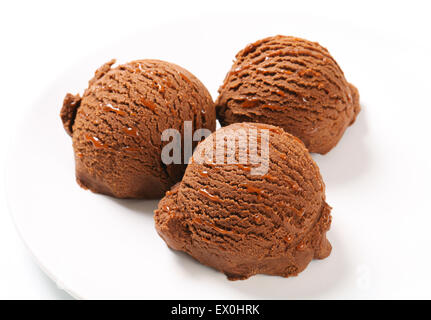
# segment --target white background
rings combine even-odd
[[[303,3],[283,1],[275,2],[267,1],[177,1],[173,2],[115,1],[27,1],[2,2],[0,6],[0,60],[1,66],[0,83],[1,97],[0,136],[0,162],[3,169],[9,144],[22,115],[26,113],[32,104],[57,77],[86,56],[127,35],[134,31],[149,28],[157,24],[199,15],[205,13],[236,13],[243,16],[250,12],[266,14],[285,12],[287,19],[293,15],[328,17],[346,21],[350,24],[377,30],[382,34],[400,35],[400,39],[408,39],[413,43],[420,43],[426,49],[431,49],[429,33],[431,26],[427,1],[382,2],[308,1]],[[17,235],[8,212],[4,194],[4,184],[0,183],[0,298],[64,299],[69,297],[56,287],[38,268]],[[405,106],[408,112],[420,112],[421,119],[431,116],[429,101],[423,101],[423,105]],[[431,298],[431,294],[426,289],[418,287],[415,297]],[[429,63],[424,61],[423,72],[429,71]],[[400,136],[410,126],[400,126]],[[404,61],[400,68],[409,68],[409,61]],[[422,77],[423,81],[428,81],[431,90],[431,77]],[[4,170],[0,170],[0,180],[3,181]],[[399,81],[414,81],[418,80],[413,78]],[[25,198],[25,186],[23,186],[23,202]],[[415,58],[414,51],[411,59]]]

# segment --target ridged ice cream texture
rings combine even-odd
[[[358,90],[346,80],[343,72],[328,50],[317,43],[298,38],[286,36],[276,36],[263,39],[249,45],[239,52],[233,65],[219,90],[219,95],[216,101],[217,115],[223,126],[237,122],[252,122],[265,123],[279,126],[302,140],[310,151],[323,154],[327,153],[338,143],[347,127],[354,122],[360,110]]]
[[[113,67],[114,59],[101,67],[96,71],[82,97],[70,94],[66,96],[61,114],[65,129],[71,134],[75,156],[77,181],[82,187],[90,189],[95,192],[109,195],[120,198],[160,198],[170,187],[181,179],[185,169],[184,164],[163,164],[160,153],[167,142],[160,140],[164,129],[175,129],[183,133],[184,121],[191,121],[194,129],[204,128],[215,131],[215,110],[213,101],[207,89],[193,74],[175,64],[158,60],[139,60]]]
[[[237,123],[218,130],[202,142],[200,148],[216,148],[217,137],[227,130],[244,130],[253,129],[269,131],[269,171],[263,175],[251,175],[251,164],[227,164],[215,163],[215,155],[221,149],[214,150],[214,158],[200,163],[194,161],[189,165],[181,182],[175,185],[160,202],[155,214],[156,229],[170,248],[186,252],[202,263],[225,273],[229,279],[244,279],[259,273],[277,275],[285,277],[296,275],[303,270],[313,258],[322,259],[330,254],[331,246],[325,235],[331,224],[330,208],[325,201],[325,186],[317,166],[301,141],[277,127],[251,123]]]

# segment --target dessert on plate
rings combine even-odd
[[[256,274],[266,274],[286,277],[295,275],[304,270],[311,260],[327,258],[331,251],[331,246],[325,235],[331,224],[330,206],[325,202],[325,186],[317,166],[302,142],[281,128],[265,124],[249,123],[237,123],[217,130],[199,144],[193,155],[193,160],[188,166],[182,180],[172,188],[160,202],[154,217],[157,231],[170,248],[186,252],[197,260],[226,274],[230,280],[245,279]],[[262,165],[266,154],[267,166]]]

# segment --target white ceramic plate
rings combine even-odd
[[[430,177],[428,119],[431,110],[422,104],[428,89],[423,64],[430,56],[423,48],[413,43],[406,46],[397,38],[382,34],[377,30],[357,29],[339,22],[300,17],[214,17],[209,16],[190,21],[182,21],[133,34],[88,57],[62,76],[43,94],[21,126],[14,144],[8,170],[8,200],[18,229],[24,241],[41,266],[57,284],[76,298],[196,298],[251,299],[416,297],[422,287],[430,284],[429,229],[430,222],[429,183]],[[188,69],[203,81],[215,98],[217,89],[229,68],[236,52],[250,42],[274,34],[294,35],[318,41],[329,49],[344,70],[347,78],[359,88],[363,110],[353,127],[349,128],[338,146],[326,156],[315,156],[327,185],[327,200],[333,208],[333,225],[328,237],[334,247],[330,257],[321,261],[313,261],[306,270],[297,277],[287,279],[260,275],[245,281],[229,282],[224,275],[199,264],[184,254],[169,250],[155,232],[152,213],[158,201],[136,201],[118,200],[79,189],[75,181],[71,141],[62,128],[59,112],[65,92],[81,92],[97,67],[114,57],[120,62],[142,58],[156,58],[174,62]]]

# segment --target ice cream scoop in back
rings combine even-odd
[[[310,152],[325,154],[331,150],[339,141],[347,127],[353,123],[360,110],[358,90],[346,80],[343,72],[328,50],[317,43],[302,39],[285,36],[275,36],[260,40],[247,46],[236,55],[236,60],[219,90],[219,96],[216,101],[217,115],[222,125],[227,125],[237,122],[257,122],[275,125],[294,135],[302,140]]]

